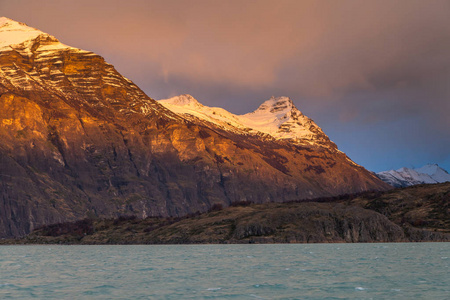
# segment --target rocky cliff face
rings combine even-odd
[[[255,202],[286,201],[370,190],[382,190],[388,187],[369,172],[349,160],[345,154],[325,147],[300,145],[286,141],[267,138],[256,135],[244,135],[218,127],[196,123],[170,111],[143,93],[137,86],[122,76],[99,55],[61,44],[56,38],[20,23],[4,18],[0,18],[0,169],[0,236],[20,236],[41,225],[95,216],[110,217],[131,213],[140,217],[155,216],[177,216],[208,209],[215,203],[226,205],[232,202],[245,200]],[[14,43],[4,42],[13,35]]]

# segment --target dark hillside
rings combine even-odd
[[[302,202],[255,204],[240,202],[224,209],[219,205],[214,206],[210,212],[202,214],[194,214],[181,218],[155,218],[139,219],[133,216],[116,219],[108,219],[86,220],[77,222],[45,226],[21,240],[10,240],[3,243],[44,243],[85,244],[181,244],[204,243],[318,243],[341,242],[405,242],[428,241],[450,241],[449,205],[450,201],[450,183],[431,185],[425,185],[383,192],[366,193],[362,195],[340,197],[342,199],[321,199],[321,202]]]

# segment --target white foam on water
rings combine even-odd
[[[254,294],[250,294],[249,296],[259,299],[266,299],[264,298]]]
[[[359,287],[355,287],[355,290],[359,291],[363,291],[368,289],[367,288]]]
[[[207,291],[214,291],[221,290],[221,288],[208,288]]]
[[[3,283],[5,284],[0,284],[0,288],[2,286],[8,286],[13,284],[7,283]]]

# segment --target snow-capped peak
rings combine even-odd
[[[439,182],[443,182],[450,181],[450,175],[447,171],[440,167],[436,164],[428,164],[420,168],[419,168],[414,169],[419,173],[421,173],[429,175],[435,180]]]
[[[13,21],[13,20],[6,17],[0,17],[0,27],[1,27],[5,24]]]
[[[314,145],[320,145],[334,148],[336,147],[323,132],[320,127],[315,124],[313,120],[302,114],[295,106],[289,97],[272,97],[260,105],[258,109],[253,112],[240,116],[244,123],[248,126],[256,129],[262,132],[267,133],[279,139],[288,139],[293,140],[299,143]]]
[[[268,100],[264,102],[253,112],[242,115],[235,115],[221,108],[205,106],[201,104],[190,95],[182,95],[176,97],[158,101],[163,105],[170,110],[179,114],[186,116],[193,116],[225,128],[229,130],[237,131],[245,134],[252,133],[260,133],[267,134],[277,139],[284,139],[291,140],[299,144],[318,145],[330,148],[337,148],[313,121],[301,113],[295,106],[289,97],[272,97]]]
[[[292,101],[289,97],[278,97],[272,96],[270,99],[262,103],[254,113],[264,112],[265,113],[269,112],[273,114],[280,114],[287,113],[293,109],[295,107]]]
[[[28,26],[24,23],[15,21],[9,18],[5,17],[0,17],[0,27],[7,26],[5,25],[12,26],[17,26],[30,27]]]
[[[20,50],[24,50],[20,48],[26,48],[30,47],[37,38],[41,37],[42,39],[37,50],[37,51],[50,50],[54,50],[66,48],[70,47],[61,43],[54,37],[37,29],[28,26],[24,23],[18,22],[5,17],[0,17],[0,51],[8,51],[12,49],[19,48]],[[17,47],[22,44],[25,47]]]
[[[432,175],[436,173],[439,169],[442,170],[444,169],[440,168],[437,164],[426,164],[426,165],[420,168],[416,168],[415,170],[420,173],[424,173],[430,175]]]
[[[158,100],[158,102],[173,112],[188,118],[194,117],[201,120],[205,120],[218,126],[231,130],[245,130],[246,126],[241,123],[237,116],[219,107],[211,107],[205,106],[198,102],[195,98],[187,94],[177,96],[167,99]]]
[[[33,28],[27,26],[26,24],[15,21],[5,17],[0,17],[0,49],[7,47],[11,45],[19,44],[37,37],[41,34],[43,34],[43,32]]]
[[[279,130],[281,125],[292,120],[297,121],[301,118],[306,122],[311,121],[311,120],[303,115],[295,106],[292,101],[289,97],[278,97],[272,96],[270,99],[264,102],[253,112],[244,115],[244,117],[255,122],[257,122],[262,126],[261,122],[266,123],[265,125],[273,128],[268,128],[266,129],[272,133]],[[266,122],[272,123],[271,125]]]
[[[422,167],[413,169],[404,167],[397,170],[393,170],[385,171],[377,173],[377,176],[384,181],[396,187],[402,187],[414,185],[419,184],[426,184],[441,183],[445,182],[450,181],[450,174],[447,173],[447,171],[441,168],[436,164],[428,164]]]
[[[188,94],[182,94],[184,95],[177,96],[167,99],[158,101],[162,104],[167,104],[185,107],[191,107],[193,108],[198,107],[202,107],[203,105],[198,102],[195,98]]]
[[[270,99],[264,102],[254,111],[244,115],[241,117],[246,120],[245,122],[250,124],[254,127],[258,127],[262,131],[274,135],[279,131],[281,125],[292,120],[293,117],[297,119],[303,115],[294,105],[292,101],[289,97],[276,97],[272,96]]]

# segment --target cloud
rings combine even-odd
[[[323,1],[129,1],[47,1],[43,2],[14,0],[3,3],[2,10],[10,10],[44,28],[58,36],[63,36],[87,47],[98,49],[106,55],[122,55],[128,60],[133,59],[159,66],[157,72],[168,80],[172,77],[180,77],[212,84],[226,82],[231,85],[253,88],[268,85],[282,84],[299,89],[306,95],[331,97],[355,88],[373,88],[369,77],[400,64],[411,66],[416,60],[429,59],[438,50],[444,53],[444,59],[448,60],[449,37],[448,2],[434,1],[430,4],[422,1],[378,1],[374,2],[346,1],[335,2]]]

